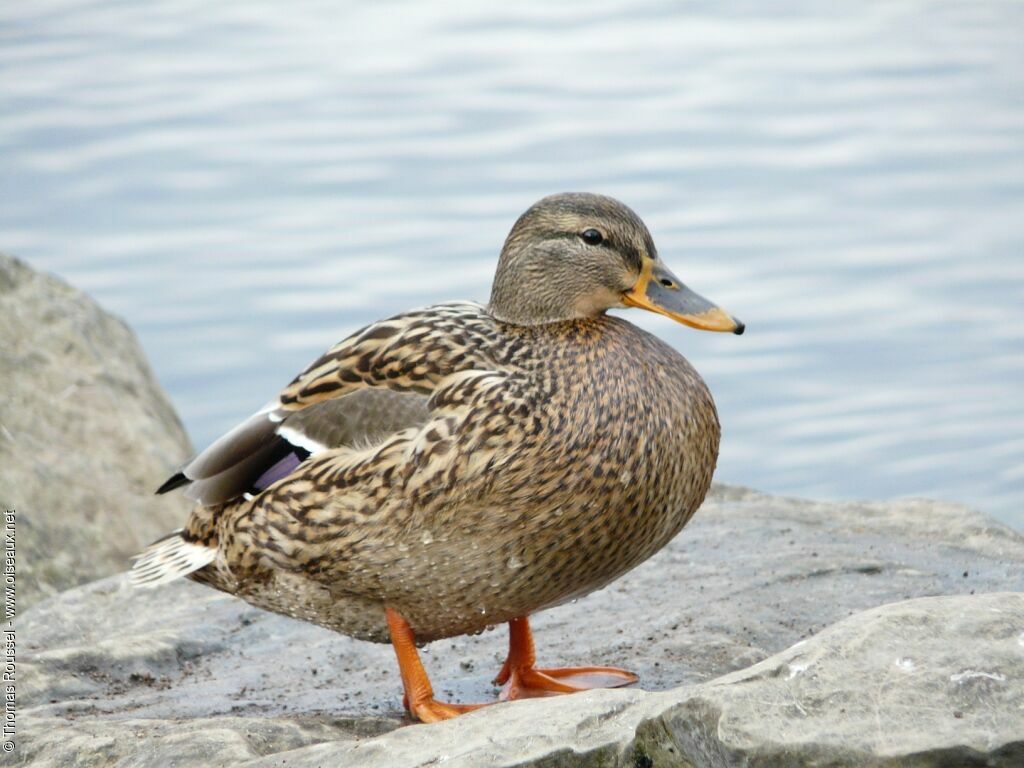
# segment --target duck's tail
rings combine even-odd
[[[150,587],[169,582],[197,571],[215,560],[217,552],[216,545],[212,546],[187,539],[184,529],[180,529],[150,544],[144,552],[134,558],[134,563],[129,575],[129,580],[133,585],[141,587]]]

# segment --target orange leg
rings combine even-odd
[[[596,688],[608,688],[628,685],[638,681],[638,677],[633,673],[614,667],[542,668],[535,667],[535,647],[528,619],[524,617],[509,621],[510,636],[509,654],[494,684],[505,684],[499,697],[501,701],[576,692]]]
[[[416,650],[414,634],[408,622],[396,611],[386,607],[386,613],[392,644],[395,650],[405,693],[403,703],[412,715],[424,723],[435,722],[451,718],[486,705],[482,704],[463,705],[440,702],[435,699],[430,680]]]

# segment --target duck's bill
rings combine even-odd
[[[742,334],[745,329],[744,324],[705,298],[688,288],[663,264],[656,262],[653,266],[647,266],[637,283],[631,290],[623,294],[623,303],[627,306],[642,308],[671,318],[685,325],[704,330]]]

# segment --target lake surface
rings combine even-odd
[[[373,319],[439,299],[486,298],[497,252],[513,219],[535,199],[558,190],[589,190],[618,196],[645,217],[664,258],[682,278],[748,323],[744,337],[700,333],[634,310],[627,316],[680,348],[706,377],[718,402],[724,433],[718,479],[780,493],[835,498],[925,496],[961,501],[1024,528],[1024,2],[732,2],[438,3],[71,1],[7,2],[0,12],[0,247],[67,278],[131,322],[199,447],[260,405],[324,347]]]

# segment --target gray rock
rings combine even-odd
[[[49,594],[124,569],[127,558],[150,541],[182,524],[186,507],[180,498],[154,498],[153,491],[191,451],[180,421],[154,378],[135,337],[124,322],[101,309],[93,300],[53,276],[34,271],[23,262],[0,253],[0,504],[16,511],[18,611]]]
[[[431,728],[409,728],[374,739],[322,744],[246,762],[252,768],[310,768],[329,765],[380,767],[444,764],[453,768],[484,766],[765,766],[1024,766],[1024,719],[1021,715],[1024,680],[1021,634],[1024,627],[1024,594],[1003,594],[926,598],[888,605],[853,616],[790,649],[749,668],[704,684],[657,694],[608,691],[495,707]]]
[[[232,765],[251,759],[254,765],[629,765],[1015,765],[1024,735],[1024,608],[1019,595],[969,595],[1024,589],[1024,536],[967,509],[933,502],[821,503],[771,497],[736,488],[717,488],[693,522],[666,550],[607,589],[535,617],[534,627],[541,664],[618,664],[639,672],[643,690],[606,691],[501,705],[441,725],[402,727],[401,689],[392,651],[248,607],[239,601],[187,582],[139,592],[118,576],[53,597],[18,618],[20,657],[18,765],[166,765],[168,756],[183,750],[181,764]],[[493,698],[491,680],[505,652],[503,631],[433,643],[423,655],[440,696],[468,702]],[[919,601],[856,613],[894,600],[946,594],[964,597]]]
[[[998,593],[985,595],[926,598],[891,604],[854,615],[811,638],[746,670],[733,673],[698,688],[659,716],[669,738],[659,746],[669,750],[673,746],[692,763],[714,765],[779,765],[796,756],[801,764],[881,765],[899,761],[919,766],[1024,765],[1024,593]]]

